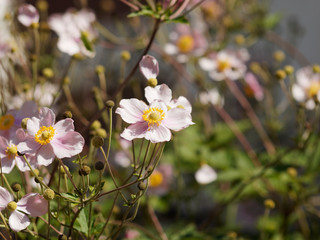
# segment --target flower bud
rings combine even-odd
[[[125,61],[129,61],[131,59],[131,55],[129,51],[122,51],[121,56],[121,58]]]
[[[45,77],[50,79],[51,78],[54,76],[54,73],[52,69],[50,68],[44,68],[42,71],[43,76],[45,76]]]
[[[243,45],[245,42],[245,37],[241,34],[239,34],[235,36],[235,40],[234,38],[236,44],[239,45]]]
[[[37,55],[36,54],[32,54],[30,57],[30,61],[35,62],[37,59]]]
[[[274,60],[278,62],[282,62],[285,58],[285,55],[283,51],[277,50],[279,51],[275,51],[273,55]]]
[[[65,165],[64,167],[63,166],[60,166],[60,169],[59,170],[61,174],[66,174],[65,168],[69,172],[69,169],[68,166]],[[64,167],[66,167],[64,168]]]
[[[34,173],[35,174],[37,175],[35,176],[39,176],[39,170],[37,169],[33,169],[33,173],[31,170],[30,175],[33,177],[35,177]]]
[[[28,128],[27,127],[27,121],[30,119],[28,118],[24,118],[21,122],[21,127],[24,129]]]
[[[59,235],[58,239],[61,240],[68,240],[68,237],[65,235]]]
[[[148,82],[148,86],[153,87],[157,86],[158,82],[156,78],[150,78],[149,80],[148,78],[147,84]]]
[[[287,75],[291,75],[294,71],[294,67],[290,65],[286,65],[284,68],[285,71]]]
[[[31,23],[30,27],[33,29],[38,29],[39,27],[39,23],[38,22],[35,22]]]
[[[104,166],[104,163],[100,161],[99,161],[95,163],[95,169],[99,171],[102,170],[103,170]]]
[[[72,57],[74,58],[72,59],[79,60],[83,60],[85,58],[82,54],[78,53],[74,54]]]
[[[107,137],[107,133],[105,129],[101,128],[96,130],[96,135],[102,137],[102,138],[106,138]]]
[[[98,148],[102,147],[104,143],[104,139],[100,136],[94,136],[92,140],[92,143],[94,147]]]
[[[99,129],[100,127],[101,129],[101,123],[97,120],[96,120],[91,124],[90,129],[95,130]]]
[[[278,80],[282,80],[286,78],[286,72],[285,71],[280,69],[281,70],[277,70],[275,74],[275,75]]]
[[[38,0],[36,3],[36,7],[41,11],[47,11],[48,7],[48,5],[47,1],[43,0]]]
[[[63,113],[63,117],[66,118],[72,118],[73,116],[71,111],[66,111]]]
[[[146,189],[146,184],[144,182],[140,182],[138,185],[139,190],[143,191],[144,190]]]
[[[96,73],[99,74],[106,72],[105,71],[105,67],[101,65],[97,65],[95,69]]]
[[[287,172],[292,178],[296,178],[297,176],[297,170],[294,168],[293,167],[289,167],[288,169],[287,167]]]
[[[36,179],[35,177],[35,182],[38,183],[42,182],[43,180],[43,178],[41,177],[37,177]]]
[[[83,166],[79,169],[79,175],[82,176],[86,176],[90,174],[91,170],[91,168],[89,166],[85,165]]]
[[[257,74],[257,72],[258,74],[261,68],[258,62],[253,62],[250,64],[250,68],[252,72]]]
[[[275,202],[274,201],[270,199],[266,199],[264,202],[264,206],[269,209],[271,209],[275,208]]]
[[[13,183],[11,186],[12,190],[15,192],[19,192],[21,189],[21,185],[18,183]]]
[[[69,77],[65,77],[63,80],[63,84],[65,85],[69,85],[71,81]]]
[[[113,108],[115,104],[114,101],[110,100],[109,99],[106,103],[106,106],[109,108]]]
[[[49,201],[54,199],[55,195],[54,191],[52,189],[48,188],[46,189],[45,190],[43,194],[43,195],[46,200],[50,200]]]
[[[315,65],[314,64],[312,68],[314,73],[320,73],[320,66],[316,64]]]

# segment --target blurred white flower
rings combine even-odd
[[[216,106],[218,106],[222,107],[224,103],[224,99],[223,96],[221,96],[219,92],[216,88],[213,88],[206,92],[201,92],[199,95],[199,100],[201,104],[206,105],[210,103]]]
[[[33,6],[29,4],[21,4],[18,10],[18,21],[23,25],[27,27],[29,27],[34,23],[38,23],[40,17],[38,12],[36,8]]]
[[[206,164],[204,164],[196,171],[195,176],[196,181],[200,184],[208,184],[216,180],[217,178],[217,174],[215,170],[213,168]]]

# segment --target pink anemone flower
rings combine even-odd
[[[27,215],[34,217],[40,216],[48,212],[48,204],[46,199],[42,196],[37,193],[30,193],[21,198],[18,202],[14,202],[13,196],[9,193],[7,189],[0,187],[0,212],[6,208],[12,212],[9,218],[9,226],[13,231],[18,232],[28,227],[30,223],[30,221]]]
[[[29,4],[23,4],[19,7],[18,12],[18,21],[23,25],[27,27],[29,27],[34,23],[38,23],[40,17],[38,12],[36,8],[33,6]]]
[[[62,158],[70,157],[74,156],[82,151],[84,144],[84,140],[80,133],[74,131],[73,119],[68,118],[55,123],[55,114],[48,108],[45,107],[40,109],[39,114],[39,118],[35,117],[32,118],[27,121],[27,126],[26,130],[27,134],[25,141],[18,144],[18,152],[25,154],[35,154],[39,165],[47,166],[52,163],[55,157]]]
[[[149,106],[142,101],[133,98],[131,99],[124,99],[120,101],[120,107],[116,108],[116,113],[120,115],[123,120],[131,125],[123,131],[123,132],[120,136],[130,141],[136,138],[144,138],[151,141],[153,143],[163,142],[166,141],[170,141],[171,137],[171,130],[175,131],[179,131],[187,127],[193,123],[191,119],[191,115],[186,111],[182,109],[178,108],[173,109],[168,111],[167,107],[165,103],[161,101],[153,101]]]

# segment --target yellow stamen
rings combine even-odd
[[[186,108],[182,105],[178,105],[177,108],[184,109]]]
[[[5,115],[0,117],[0,130],[6,130],[10,129],[13,125],[15,120],[13,116],[14,115],[8,114]]]
[[[165,115],[162,109],[155,107],[152,108],[148,108],[150,109],[144,111],[143,118],[148,124],[149,129],[148,129],[149,131],[151,126],[152,127],[156,124],[158,127],[163,119],[164,119]]]
[[[158,187],[163,181],[163,177],[162,173],[158,171],[154,171],[151,175],[149,179],[149,186],[152,187]]]
[[[194,40],[192,36],[188,35],[184,35],[180,37],[177,42],[177,45],[180,51],[180,52],[187,53],[191,51],[193,49],[194,45]]]
[[[8,203],[7,208],[9,211],[14,211],[17,207],[17,203],[13,201],[12,201]]]
[[[231,66],[230,62],[227,60],[218,60],[218,63],[217,70],[220,72],[226,71],[225,70],[230,68]]]
[[[13,144],[11,144],[7,147],[6,152],[6,153],[9,159],[13,159],[14,158],[18,155],[17,146]]]
[[[55,133],[55,129],[51,126],[47,127],[46,126],[42,126],[38,131],[35,136],[35,141],[42,145],[46,145],[46,144],[50,143],[50,142],[53,138]]]
[[[310,85],[307,91],[308,96],[311,98],[316,96],[320,90],[320,82],[316,81],[313,81]]]

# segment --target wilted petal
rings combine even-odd
[[[123,120],[124,121],[128,123],[135,123],[141,121],[143,113],[148,107],[144,102],[137,99],[122,99],[119,104],[121,106],[116,109],[115,113],[119,114]]]
[[[159,73],[159,68],[157,60],[152,56],[148,55],[144,55],[139,64],[140,70],[141,72],[147,80],[151,78],[156,78]]]
[[[33,217],[35,217],[43,215],[47,213],[48,211],[48,203],[46,199],[41,195],[37,193],[29,193],[20,199],[17,203],[17,209],[26,213]]]
[[[13,211],[9,218],[9,225],[12,230],[16,232],[22,231],[23,230],[29,226],[30,222],[30,221],[27,215],[23,213],[19,212],[15,210],[16,211]]]

